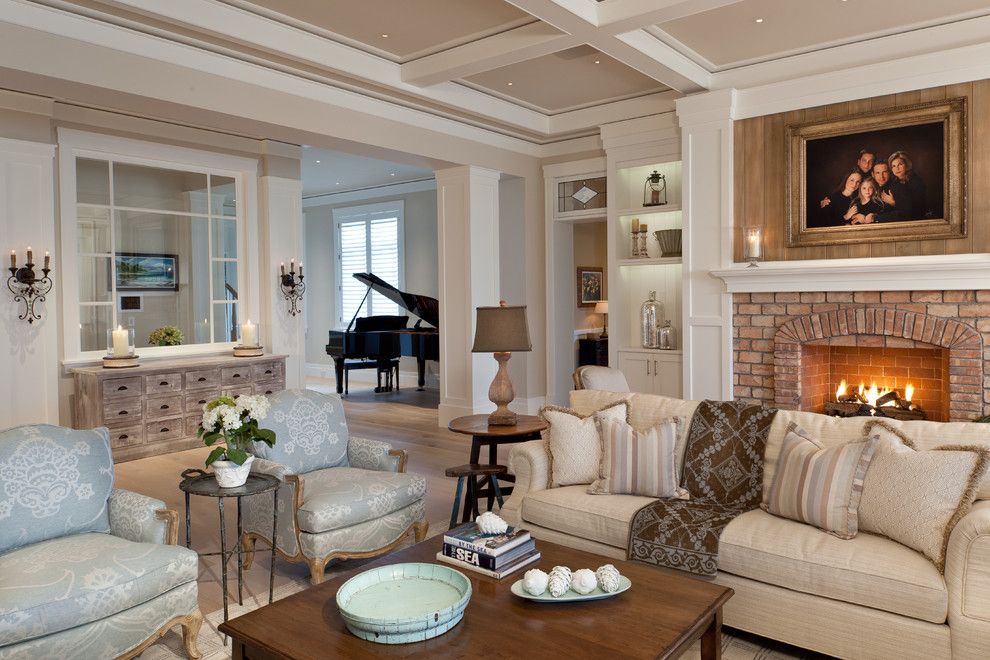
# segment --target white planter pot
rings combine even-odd
[[[250,467],[254,459],[254,455],[250,455],[243,465],[238,465],[232,461],[222,460],[213,461],[212,465],[218,485],[222,488],[232,488],[244,485],[250,472]]]

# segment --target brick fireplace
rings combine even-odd
[[[819,292],[733,293],[734,345],[734,391],[736,398],[757,400],[780,408],[822,411],[826,401],[834,400],[839,383],[844,379],[852,389],[863,383],[904,392],[908,383],[914,387],[913,405],[923,409],[928,420],[967,421],[984,414],[985,402],[990,402],[990,387],[985,387],[984,374],[990,361],[984,359],[983,346],[990,344],[990,291],[900,291],[892,292]]]

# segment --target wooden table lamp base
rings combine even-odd
[[[488,420],[489,425],[504,426],[511,426],[517,424],[517,414],[507,408],[508,404],[514,399],[514,390],[507,371],[506,365],[511,356],[511,352],[495,352],[494,357],[499,365],[496,375],[489,388],[489,400],[496,404],[496,410],[489,415]]]

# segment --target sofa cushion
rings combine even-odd
[[[624,421],[596,414],[595,418],[602,443],[602,454],[597,478],[588,488],[589,493],[600,495],[617,494],[630,494],[661,498],[675,497],[688,498],[687,490],[680,488],[679,467],[676,462],[676,446],[679,428],[685,421],[681,418],[672,418],[644,431],[637,431]]]
[[[633,495],[611,495],[604,497],[587,493],[587,486],[575,485],[533,492],[526,495],[522,504],[522,519],[532,524],[623,549],[627,548],[632,520],[638,510],[657,499]]]
[[[114,474],[107,429],[76,430],[50,425],[30,425],[17,427],[0,432],[0,552],[60,536],[90,531],[109,532],[107,504],[113,485]]]
[[[853,539],[841,540],[812,526],[773,516],[761,510],[753,510],[738,516],[722,532],[719,549],[719,570],[797,591],[870,607],[934,623],[944,623],[947,617],[948,595],[944,579],[932,563],[922,555],[898,543],[876,535],[861,533]]]
[[[540,409],[539,415],[549,426],[543,433],[551,459],[551,488],[576,484],[590,484],[597,478],[602,457],[602,442],[596,419],[602,417],[626,422],[628,418],[628,405],[623,401],[609,405],[588,415],[582,415],[570,409],[554,406],[545,406]]]
[[[346,467],[335,467],[304,474],[303,501],[297,514],[301,531],[312,533],[320,533],[381,517],[404,508],[425,496],[427,483],[421,475],[385,472]]]
[[[276,435],[275,446],[269,447],[260,441],[254,444],[253,452],[257,456],[287,466],[292,473],[300,474],[320,469],[347,464],[347,455],[349,434],[340,397],[335,394],[326,394],[310,390],[283,390],[270,398],[271,409],[267,418],[261,422],[261,427],[274,431]]]
[[[133,542],[107,534],[85,533],[40,542],[0,555],[0,646],[36,638],[102,619],[151,600],[175,587],[198,580],[198,555],[193,551],[180,546]]]

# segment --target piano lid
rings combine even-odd
[[[397,304],[402,308],[407,310],[436,328],[439,328],[439,303],[437,299],[423,295],[407,293],[399,290],[379,277],[371,273],[353,273],[353,277]]]

